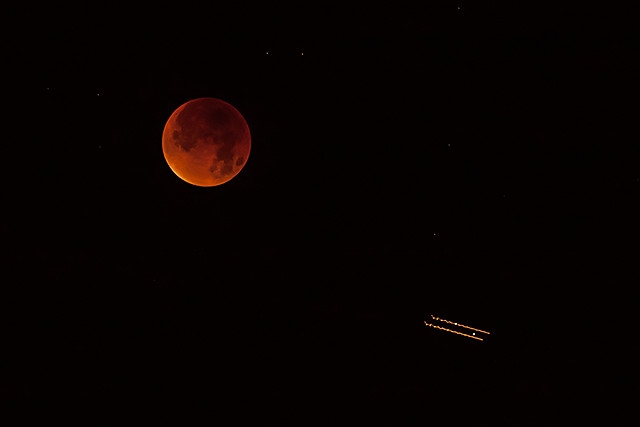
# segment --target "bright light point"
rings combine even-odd
[[[475,332],[471,334],[473,335],[474,336],[475,336]]]

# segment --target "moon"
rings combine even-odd
[[[240,112],[230,104],[217,98],[204,97],[193,99],[179,106],[171,115],[165,125],[162,136],[162,144],[164,156],[170,168],[179,178],[195,186],[206,187],[218,186],[231,180],[244,168],[251,150],[251,138],[248,124]]]

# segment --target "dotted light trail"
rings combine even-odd
[[[434,320],[439,321],[457,326],[489,335],[490,335],[490,333],[486,331],[467,326],[462,324],[439,318],[435,316],[431,315],[431,318]]]
[[[427,323],[428,322],[424,321],[425,325],[433,328],[442,330],[474,339],[481,341],[483,341],[483,339],[479,337],[472,335],[467,334],[457,331],[446,328],[439,326]]]

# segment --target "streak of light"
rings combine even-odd
[[[439,321],[457,326],[468,329],[483,333],[489,335],[490,335],[490,333],[486,331],[467,326],[456,322],[454,322],[444,319],[439,318],[435,316],[431,315],[431,318],[437,321]]]
[[[428,323],[424,320],[425,325],[433,328],[442,330],[474,339],[481,341],[483,341],[483,339],[475,336],[466,334],[458,331],[456,331],[446,328]]]

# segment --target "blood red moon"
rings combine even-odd
[[[247,162],[251,149],[251,138],[248,125],[241,113],[229,103],[216,98],[197,98],[182,104],[170,116],[165,125],[162,137],[162,144],[164,156],[169,166],[177,176],[188,183],[203,187],[217,186],[229,181],[239,173]]]

